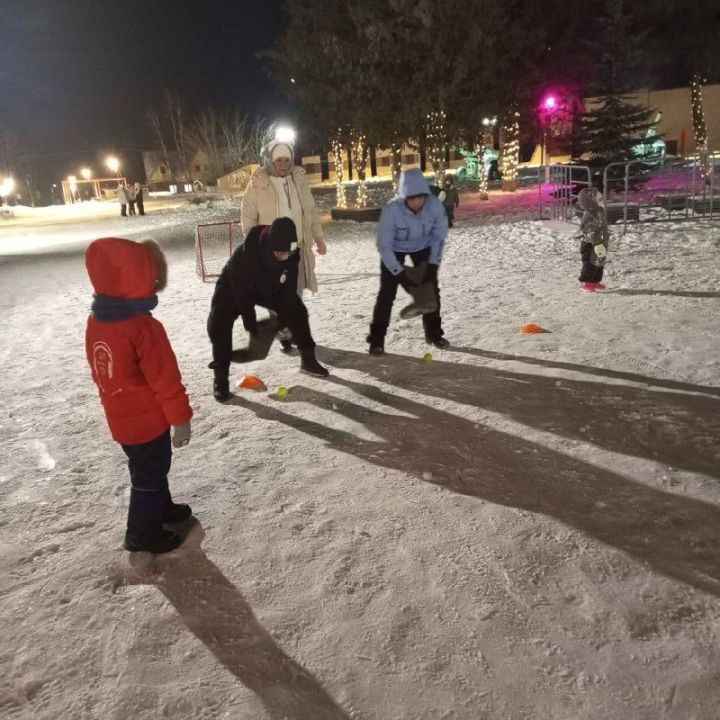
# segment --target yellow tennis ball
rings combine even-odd
[[[278,398],[283,399],[287,398],[288,394],[288,390],[285,386],[280,386],[277,393],[278,397]]]
[[[430,363],[433,361],[433,357],[431,353],[430,352],[426,352],[423,356],[423,361],[426,363]]]

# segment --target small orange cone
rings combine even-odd
[[[263,391],[267,390],[267,388],[263,381],[257,377],[252,375],[245,375],[242,379],[237,385],[236,387],[240,389],[247,389],[257,391]]]
[[[546,333],[551,332],[534,323],[529,323],[520,327],[520,332],[523,334],[530,334]]]

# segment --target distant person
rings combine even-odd
[[[451,175],[447,175],[444,180],[444,187],[442,192],[439,196],[444,206],[448,222],[448,227],[452,228],[454,224],[454,212],[459,204],[459,196],[457,188],[455,186],[455,178]]]
[[[128,199],[127,190],[125,186],[124,182],[120,181],[118,185],[117,194],[121,210],[121,216],[126,217],[127,215],[127,207]]]
[[[136,211],[135,207],[136,193],[135,186],[131,183],[127,188],[126,192],[128,200],[128,210],[130,216],[136,216]]]
[[[420,169],[405,170],[401,175],[397,197],[383,207],[377,231],[377,246],[381,257],[380,286],[375,305],[369,334],[366,339],[369,344],[369,354],[380,355],[384,353],[384,343],[398,286],[410,293],[410,288],[419,284],[405,272],[404,262],[408,254],[414,266],[427,263],[426,273],[423,282],[432,283],[438,308],[422,315],[426,341],[438,348],[447,348],[450,343],[444,337],[440,313],[440,297],[438,279],[438,272],[448,228],[446,215],[441,201],[433,195]]]
[[[499,181],[502,179],[502,175],[499,169],[499,164],[497,159],[493,159],[489,164],[488,175],[488,181],[492,182],[495,181]]]
[[[596,190],[592,188],[584,188],[578,194],[578,204],[584,211],[580,226],[581,232],[581,240],[580,251],[582,262],[582,267],[579,279],[583,291],[592,292],[605,290],[606,286],[602,283],[604,268],[606,262],[609,242],[609,233],[605,211],[599,204],[596,197]]]
[[[135,202],[136,200],[138,214],[141,216],[145,216],[144,205],[144,200],[143,187],[139,182],[135,182],[134,186],[135,196]]]
[[[165,553],[177,548],[183,542],[177,533],[162,526],[188,521],[193,513],[188,505],[174,503],[169,490],[167,476],[171,466],[172,448],[185,446],[190,441],[192,412],[174,354],[162,324],[152,317],[151,312],[158,304],[157,293],[166,286],[167,266],[163,253],[154,241],[138,243],[125,239],[105,238],[94,241],[86,251],[85,262],[95,293],[86,331],[86,353],[113,439],[121,445],[128,459],[131,487],[124,548],[131,552]]]
[[[247,332],[253,335],[259,332],[255,306],[261,306],[276,314],[280,325],[289,329],[301,355],[301,370],[309,374],[321,377],[327,376],[329,371],[317,362],[306,307],[297,292],[297,277],[299,264],[297,234],[294,223],[290,218],[280,217],[271,224],[252,227],[245,240],[235,251],[221,272],[213,295],[207,327],[212,346],[214,378],[213,395],[218,402],[224,402],[230,397],[229,382],[229,371],[233,350],[232,343],[234,322],[240,316]]]

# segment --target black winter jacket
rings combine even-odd
[[[267,236],[269,226],[258,225],[252,228],[242,244],[235,251],[222,270],[216,286],[212,301],[212,309],[241,314],[246,331],[253,332],[257,324],[255,309],[256,305],[276,310],[297,294],[297,287],[299,260],[298,250],[293,251],[286,262],[277,261],[271,251],[263,242]]]

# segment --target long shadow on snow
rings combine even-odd
[[[288,402],[305,402],[342,415],[364,426],[383,441],[362,440],[353,434],[283,412],[281,408],[235,396],[232,403],[253,411],[262,419],[279,422],[325,441],[330,447],[379,466],[406,472],[453,491],[501,505],[548,515],[646,563],[659,572],[720,597],[720,509],[697,500],[656,490],[519,437],[481,426],[463,418],[382,391],[374,386],[349,381],[334,375],[329,380],[408,416],[379,412],[303,386],[291,387]]]
[[[387,382],[409,390],[504,414],[517,422],[574,440],[591,443],[609,450],[720,478],[720,398],[621,385],[553,377],[472,365],[437,361],[427,365],[414,358],[390,354],[369,361],[368,355],[344,351],[326,350],[322,358],[338,367],[359,369]],[[476,354],[471,348],[463,351]]]
[[[535,357],[510,354],[470,347],[452,346],[451,351],[464,353],[479,357],[496,360],[517,362],[555,369],[561,369],[584,374],[634,382],[656,387],[665,388],[690,393],[696,393],[720,397],[720,387],[696,385],[680,381],[649,377],[625,371],[621,371]]]
[[[701,298],[720,298],[720,292],[694,291],[650,290],[652,289],[632,289],[621,288],[608,291],[612,294],[616,295],[635,296],[652,295],[674,297]]]
[[[313,675],[283,651],[255,617],[249,604],[242,594],[207,557],[200,546],[205,533],[196,521],[179,551],[163,556],[155,556],[150,567],[129,569],[124,573],[127,584],[155,584],[174,607],[188,628],[238,680],[259,696],[270,716],[275,720],[349,720],[349,716],[332,698]]]

